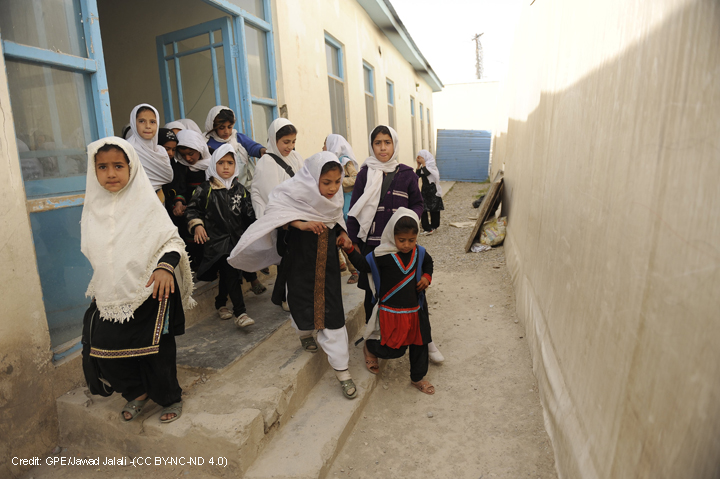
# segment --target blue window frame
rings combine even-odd
[[[394,88],[394,83],[390,80],[386,78],[387,95],[388,113],[388,125],[393,128],[395,128],[395,111]]]
[[[223,39],[223,60],[229,49],[232,60],[224,60],[226,65],[232,65],[226,70],[233,70],[234,79],[230,80],[227,74],[224,82],[228,91],[228,104],[235,112],[238,118],[237,129],[264,143],[268,125],[278,116],[277,101],[275,55],[270,0],[248,0],[241,2],[245,9],[227,0],[203,0],[207,3],[217,8],[231,17],[229,21],[232,28],[225,27],[231,35],[229,39]],[[214,91],[223,99],[223,86],[218,75],[213,75]],[[161,75],[164,95],[172,82]],[[171,69],[167,69],[168,76],[175,75]],[[233,102],[233,94],[238,101]],[[226,50],[224,45],[231,45]]]
[[[331,117],[332,133],[339,134],[349,140],[348,136],[345,97],[345,86],[343,56],[343,49],[342,44],[327,33],[325,35],[325,47],[327,67]]]
[[[6,65],[7,82],[9,87],[29,215],[51,342],[57,360],[78,349],[82,317],[88,303],[84,293],[92,273],[90,264],[80,251],[80,218],[84,196],[87,161],[85,145],[101,137],[114,135],[96,0],[66,0],[43,4],[21,0],[9,0],[0,5],[0,31],[7,34],[0,41]]]
[[[363,62],[363,73],[364,83],[365,101],[367,124],[367,133],[368,139],[377,122],[375,112],[375,92],[374,69],[367,62]]]

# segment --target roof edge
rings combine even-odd
[[[390,41],[406,60],[412,65],[415,70],[430,86],[433,92],[440,92],[444,85],[420,51],[402,22],[389,0],[357,0],[376,25],[382,30]]]

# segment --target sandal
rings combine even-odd
[[[343,394],[346,398],[350,399],[354,399],[357,395],[358,391],[352,379],[347,379],[349,380],[339,381],[342,388]],[[353,388],[353,392],[349,395],[348,391]]]
[[[371,373],[377,375],[379,371],[379,365],[377,357],[372,356],[369,352],[365,343],[363,347],[363,352],[365,357],[365,361],[366,367]]]
[[[183,402],[179,401],[165,408],[161,411],[160,418],[164,415],[169,414],[175,414],[175,416],[171,418],[163,420],[163,419],[160,419],[160,422],[166,424],[174,421],[180,418],[182,414]]]
[[[309,336],[304,338],[300,338],[301,344],[304,350],[312,353],[316,353],[318,350],[318,346],[313,336]]]
[[[242,313],[241,315],[237,317],[234,321],[236,326],[242,328],[255,324],[255,321],[248,316],[247,313]]]
[[[357,272],[353,272],[347,282],[347,284],[354,284],[358,282],[359,278],[359,276]]]
[[[420,391],[424,393],[429,395],[433,395],[435,392],[434,386],[430,384],[427,380],[420,380],[422,381],[414,382],[410,381],[412,385]]]
[[[129,422],[135,419],[135,417],[141,413],[145,405],[149,400],[149,398],[142,400],[136,400],[128,401],[120,413],[121,419],[125,422]],[[130,419],[126,419],[124,413],[126,412],[131,415]]]
[[[223,306],[217,310],[219,316],[221,320],[228,320],[233,317],[233,313],[226,307]]]
[[[251,289],[254,294],[257,295],[264,293],[267,289],[259,280],[257,280],[253,283],[251,283]]]

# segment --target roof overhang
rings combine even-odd
[[[438,92],[442,90],[443,84],[435,73],[414,42],[391,4],[389,0],[357,0],[374,22],[381,30],[400,53],[413,67],[416,72],[429,84],[433,92]]]

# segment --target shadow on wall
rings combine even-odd
[[[720,6],[707,0],[680,9],[643,39],[562,92],[541,94],[540,103],[525,122],[509,119],[507,133],[494,138],[493,162],[505,166],[505,208],[510,212],[506,250],[516,292],[518,313],[525,321],[536,374],[561,478],[711,478],[720,476],[720,325],[720,187]],[[563,69],[562,58],[550,51],[544,60]]]

